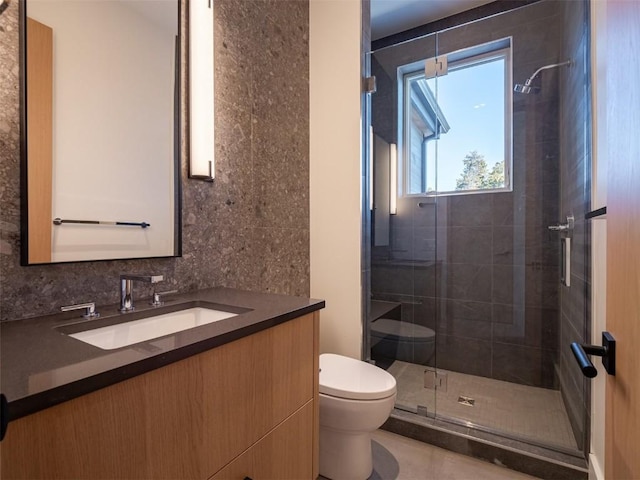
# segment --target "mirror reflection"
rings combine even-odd
[[[25,68],[23,109],[26,140],[23,144],[23,264],[171,256],[180,255],[179,188],[180,112],[179,5],[178,0],[25,0],[23,14]]]

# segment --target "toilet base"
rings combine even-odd
[[[371,474],[373,470],[371,436],[369,432],[359,433],[351,433],[343,431],[337,431],[320,425],[319,437],[320,451],[319,473],[324,477],[334,480],[366,480]]]

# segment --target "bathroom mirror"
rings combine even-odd
[[[21,261],[22,265],[101,260],[180,256],[181,252],[180,211],[180,114],[181,108],[180,63],[180,0],[22,0],[21,5],[21,172],[22,244]]]

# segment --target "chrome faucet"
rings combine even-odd
[[[122,274],[120,277],[120,312],[124,313],[129,312],[134,310],[132,291],[132,285],[133,281],[138,281],[153,284],[159,283],[164,279],[162,275],[136,275]]]
[[[89,302],[85,303],[65,306],[61,306],[61,311],[64,312],[75,310],[85,309],[85,313],[81,316],[86,319],[98,318],[101,315],[96,311],[95,302]]]

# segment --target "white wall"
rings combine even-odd
[[[173,133],[174,46],[177,24],[176,19],[173,31],[160,28],[137,10],[132,10],[126,2],[98,1],[43,1],[29,0],[27,15],[53,28],[54,56],[54,131],[53,158],[54,166],[52,218],[142,222],[150,223],[151,228],[64,225],[53,227],[52,261],[173,255],[174,234]],[[153,2],[155,10],[173,8],[177,17],[176,2]]]
[[[310,258],[311,296],[326,300],[326,309],[321,312],[320,333],[320,348],[322,352],[330,352],[360,358],[362,343],[361,282],[361,120],[361,9],[359,0],[310,0]]]
[[[591,2],[591,18],[592,40],[591,50],[592,60],[593,120],[593,152],[592,179],[592,208],[596,209],[607,205],[607,190],[606,125],[606,33],[605,28],[606,2],[599,0]],[[606,329],[606,219],[593,219],[592,224],[592,336],[591,340],[594,345],[601,345],[601,332]],[[589,464],[589,480],[604,480],[605,454],[604,434],[605,418],[605,383],[607,374],[600,361],[594,363],[598,369],[598,375],[591,382],[591,434]]]

